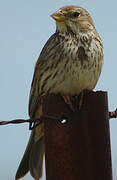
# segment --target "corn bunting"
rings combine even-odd
[[[66,6],[61,8],[50,16],[56,21],[56,31],[49,39],[45,45],[36,63],[34,75],[31,88],[29,104],[29,114],[31,118],[37,118],[41,117],[42,113],[42,104],[44,95],[50,94],[51,93],[60,94],[69,105],[70,103],[70,96],[77,95],[84,90],[93,90],[99,78],[100,74],[102,70],[103,60],[103,46],[102,41],[97,33],[92,19],[89,13],[84,9],[80,7],[76,6]],[[33,129],[25,152],[22,160],[16,174],[16,180],[22,177],[29,171],[36,180],[40,178],[42,174],[42,164],[44,148],[43,147],[43,130],[42,125],[40,125]]]

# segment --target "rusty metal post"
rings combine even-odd
[[[44,119],[45,141],[45,150],[46,170],[46,174],[47,180],[112,180],[111,150],[110,147],[110,132],[109,128],[108,107],[107,92],[97,91],[99,92],[85,92],[84,103],[80,111],[76,112],[71,111],[68,106],[64,102],[60,95],[51,95],[46,97],[43,104],[44,112],[44,116],[47,116]],[[57,120],[67,119],[67,120],[64,124]]]

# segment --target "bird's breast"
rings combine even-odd
[[[57,54],[58,60],[55,61],[54,68],[45,73],[41,82],[42,83],[43,91],[50,93],[72,94],[78,94],[85,89],[92,90],[95,86],[97,82],[101,72],[103,61],[103,51],[99,41],[93,40],[87,43],[86,39],[83,41],[79,41],[79,42],[68,38],[64,44],[62,42],[62,47],[60,52]]]

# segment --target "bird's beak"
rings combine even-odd
[[[60,12],[56,12],[51,15],[51,16],[55,21],[60,22],[64,21],[65,20],[65,16],[61,13]]]

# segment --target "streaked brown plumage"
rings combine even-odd
[[[49,93],[58,93],[65,97],[65,96],[70,97],[69,96],[81,93],[84,89],[93,90],[97,82],[101,72],[103,63],[103,47],[102,42],[95,28],[92,20],[88,12],[84,9],[80,7],[74,6],[66,6],[61,8],[55,13],[51,15],[54,20],[55,18],[57,27],[56,31],[50,38],[45,45],[42,51],[36,64],[35,70],[30,93],[29,112],[30,117],[39,118],[42,114],[42,106],[43,96]],[[32,132],[28,145],[23,158],[16,174],[16,179],[18,179],[25,175],[29,170],[31,174],[36,180],[41,177],[42,166],[43,146],[43,130],[41,125],[35,128]]]

